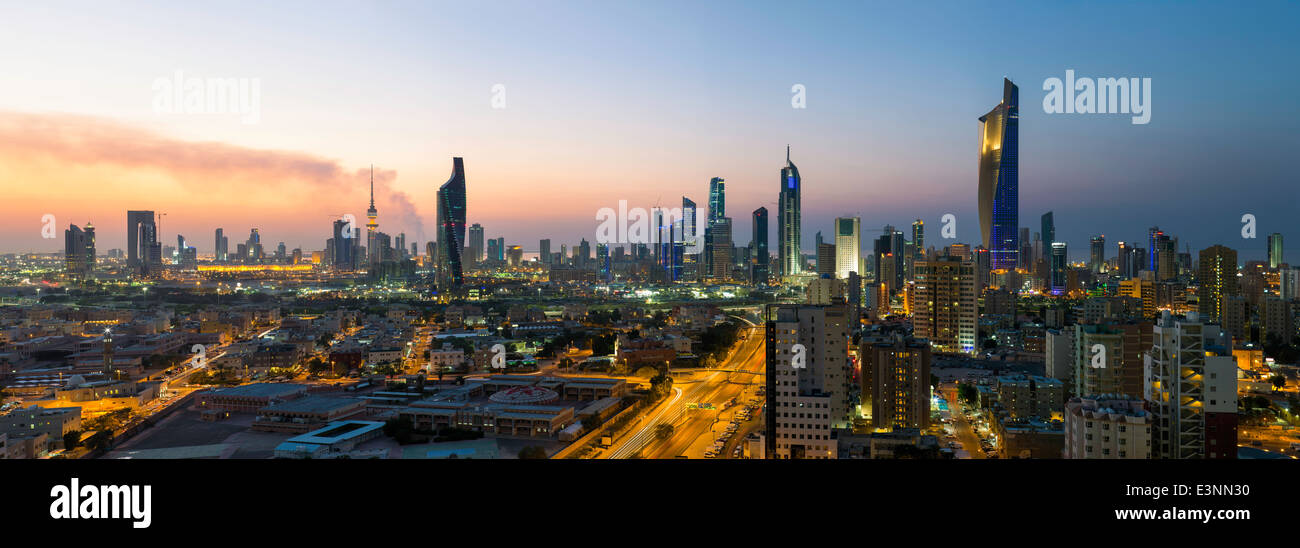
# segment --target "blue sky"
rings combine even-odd
[[[1089,235],[1104,233],[1108,242],[1143,239],[1148,226],[1159,225],[1196,251],[1216,242],[1243,250],[1243,260],[1263,256],[1265,234],[1281,231],[1300,253],[1300,224],[1291,215],[1300,124],[1296,103],[1299,8],[1284,3],[814,2],[255,2],[102,4],[85,2],[0,7],[4,20],[24,22],[1,35],[0,112],[74,114],[110,120],[184,142],[217,142],[254,151],[300,151],[356,170],[373,163],[395,173],[391,189],[409,196],[414,212],[391,219],[381,205],[381,228],[432,237],[435,189],[447,178],[453,154],[466,157],[470,220],[532,252],[543,235],[560,244],[594,236],[594,211],[626,199],[634,204],[677,203],[684,194],[704,204],[710,176],[726,177],[738,244],[748,242],[750,210],[773,206],[787,143],[805,178],[804,248],[839,215],[861,216],[865,239],[879,226],[958,215],[958,241],[976,241],[977,118],[999,102],[1004,75],[1021,86],[1021,224],[1037,231],[1039,215],[1050,209],[1075,258],[1085,255]],[[129,195],[130,208],[173,208],[167,222],[176,230],[207,235],[218,222],[234,235],[259,225],[266,239],[319,250],[328,227],[304,224],[347,207],[286,187],[283,201],[308,212],[279,221],[254,208],[222,208],[220,221],[184,211],[164,189]],[[151,112],[149,82],[177,70],[198,76],[259,78],[262,82],[262,123],[250,127],[222,117],[161,117]],[[1127,116],[1045,114],[1041,108],[1043,79],[1063,76],[1067,68],[1090,77],[1150,77],[1153,91],[1151,123],[1133,126]],[[104,211],[26,196],[3,211],[6,216],[52,210],[67,218],[101,217],[115,227],[128,204],[104,200]],[[13,189],[36,178],[77,179],[57,162],[0,170],[0,185]],[[0,250],[39,248],[46,244],[21,231],[6,238]],[[1241,240],[1240,216],[1256,214],[1260,239]],[[490,88],[505,83],[508,108],[490,108]],[[790,87],[806,86],[808,109],[790,108]],[[344,197],[360,212],[365,195],[359,190]]]

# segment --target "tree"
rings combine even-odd
[[[400,444],[405,444],[409,443],[414,432],[414,425],[409,417],[398,417],[385,422],[383,429],[383,433],[388,436],[393,438]]]
[[[1270,377],[1270,382],[1279,390],[1283,389],[1286,385],[1287,382],[1286,377],[1280,374],[1276,374]]]
[[[663,441],[671,438],[676,428],[671,424],[662,423],[656,426],[654,432],[656,439]]]
[[[978,392],[974,385],[963,383],[959,385],[959,396],[962,401],[972,406],[977,406],[979,397]]]
[[[546,450],[540,446],[529,446],[524,448],[519,452],[518,457],[520,459],[547,459],[548,457]]]
[[[77,448],[81,442],[82,430],[71,430],[63,435],[63,440],[65,451],[71,451]]]

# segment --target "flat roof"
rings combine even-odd
[[[287,412],[326,412],[347,407],[353,405],[363,404],[365,400],[353,398],[321,395],[309,395],[304,397],[293,400],[278,403],[262,408],[261,411]]]
[[[306,390],[306,385],[287,383],[255,383],[213,390],[213,395],[243,397],[274,397]]]
[[[326,445],[354,438],[384,427],[384,423],[375,421],[334,421],[321,428],[286,440],[284,444],[297,444]]]

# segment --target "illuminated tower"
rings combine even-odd
[[[372,264],[379,262],[382,258],[381,254],[382,252],[375,243],[378,225],[377,220],[377,210],[375,206],[373,188],[373,165],[371,166],[370,187],[370,204],[367,213],[367,246],[368,262]]]
[[[441,186],[437,192],[438,270],[438,290],[443,293],[447,289],[461,286],[463,282],[462,257],[465,248],[466,226],[466,184],[462,157],[453,157],[453,171],[448,181]],[[502,242],[498,242],[498,260],[505,251],[500,249]]]
[[[979,118],[981,125],[981,139],[979,165],[978,202],[983,245],[991,253],[991,269],[1016,269],[1020,249],[1018,237],[1018,87],[1009,80],[1004,78],[1004,94],[1002,102],[987,114]]]
[[[781,176],[778,209],[778,252],[780,275],[785,276],[797,275],[801,272],[802,260],[800,247],[801,243],[801,180],[798,169],[790,160],[790,149],[787,145],[787,165],[781,169]]]

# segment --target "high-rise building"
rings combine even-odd
[[[722,247],[723,243],[719,241],[715,242],[715,228],[725,217],[725,182],[723,178],[715,177],[710,180],[707,221],[705,229],[705,247],[703,255],[705,272],[707,272],[709,277],[716,277],[716,273],[720,268],[714,260],[715,249]]]
[[[438,263],[439,291],[445,291],[451,288],[460,287],[463,283],[463,266],[462,255],[465,247],[466,227],[466,183],[462,157],[453,157],[453,170],[448,181],[439,188],[437,196]]]
[[[155,264],[151,259],[154,247],[160,246],[157,240],[157,228],[154,211],[139,210],[127,212],[128,267],[137,275],[144,275],[150,273]],[[160,248],[157,265],[161,265]]]
[[[781,305],[769,308],[766,326],[766,456],[779,459],[835,459],[839,455],[832,430],[850,427],[850,393],[851,371],[847,352],[850,344],[848,306]]]
[[[541,239],[539,245],[539,254],[538,261],[543,264],[549,264],[551,259],[551,243],[550,239]]]
[[[478,222],[468,228],[468,247],[472,250],[471,254],[468,258],[468,262],[476,264],[483,261],[485,257],[484,229]]]
[[[841,279],[847,279],[850,272],[857,272],[859,268],[860,234],[860,218],[856,217],[840,218],[835,219],[836,229],[835,250],[836,276]]]
[[[1145,399],[1152,414],[1156,435],[1153,439],[1153,458],[1170,459],[1235,459],[1237,452],[1237,362],[1231,354],[1231,339],[1216,324],[1202,322],[1197,313],[1189,311],[1186,320],[1176,320],[1166,311],[1154,329],[1154,344],[1145,359]]]
[[[859,353],[862,363],[862,393],[864,398],[869,397],[874,428],[929,428],[931,384],[931,350],[929,341],[898,335],[891,339],[883,341],[862,340]]]
[[[787,165],[781,169],[778,218],[778,256],[781,276],[797,275],[802,272],[801,242],[801,180],[798,169],[790,160],[789,148],[787,145]]]
[[[1236,251],[1221,245],[1214,245],[1199,252],[1198,297],[1200,315],[1209,323],[1219,323],[1224,322],[1225,298],[1238,294],[1237,281],[1237,255]]]
[[[1117,274],[1122,278],[1132,278],[1136,277],[1134,258],[1135,249],[1131,244],[1121,241],[1117,243],[1117,259],[1116,263],[1117,269]]]
[[[913,247],[912,262],[914,267],[915,262],[926,260],[926,253],[924,233],[924,224],[921,219],[917,219],[912,224],[912,243]]]
[[[359,265],[359,228],[353,227],[349,229],[349,221],[339,219],[333,222],[332,252],[331,263],[336,270],[356,270]]]
[[[973,353],[976,349],[975,341],[977,332],[978,312],[975,266],[973,262],[956,257],[946,256],[917,262],[915,276],[914,336],[928,339],[935,350],[942,353]]]
[[[981,141],[979,171],[979,213],[984,248],[990,249],[992,270],[1016,269],[1020,248],[1018,236],[1018,87],[1009,80],[1004,78],[1004,90],[1002,102],[987,114],[979,118],[981,125]]]
[[[65,230],[65,255],[66,271],[73,277],[79,279],[88,279],[92,277],[96,262],[95,251],[95,235],[93,227],[88,221],[84,230],[75,225],[69,225],[69,229]]]
[[[1053,212],[1049,211],[1041,216],[1041,237],[1046,247],[1055,242],[1055,235],[1054,216]]]
[[[770,261],[770,256],[768,250],[768,210],[764,207],[760,207],[752,212],[752,236],[751,245],[753,249],[751,253],[750,278],[751,283],[757,285],[766,284],[769,277],[768,273]]]
[[[215,251],[214,258],[216,262],[224,262],[228,261],[228,237],[225,236],[222,228],[217,228],[215,231]]]
[[[729,282],[731,278],[733,244],[732,237],[732,220],[727,216],[712,222],[712,241],[710,245],[712,249],[710,255],[712,260],[710,277],[719,282]]]
[[[1274,233],[1269,235],[1267,240],[1268,250],[1268,258],[1269,268],[1273,270],[1277,269],[1285,262],[1283,256],[1283,238],[1281,233]]]
[[[1074,359],[1073,394],[1086,396],[1121,395],[1140,399],[1144,393],[1144,356],[1153,344],[1153,324],[1149,321],[1127,323],[1105,323],[1087,324],[1081,323],[1073,325],[1075,346]],[[1103,362],[1097,362],[1098,354],[1102,354]]]
[[[1067,244],[1064,242],[1053,242],[1049,265],[1049,288],[1052,295],[1064,295],[1067,291],[1068,282],[1067,273]]]
[[[827,276],[836,277],[836,248],[833,244],[821,243],[817,243],[816,267],[818,276],[823,277]]]
[[[1099,235],[1091,237],[1090,244],[1090,257],[1089,268],[1095,274],[1099,274],[1105,271],[1105,235]]]

